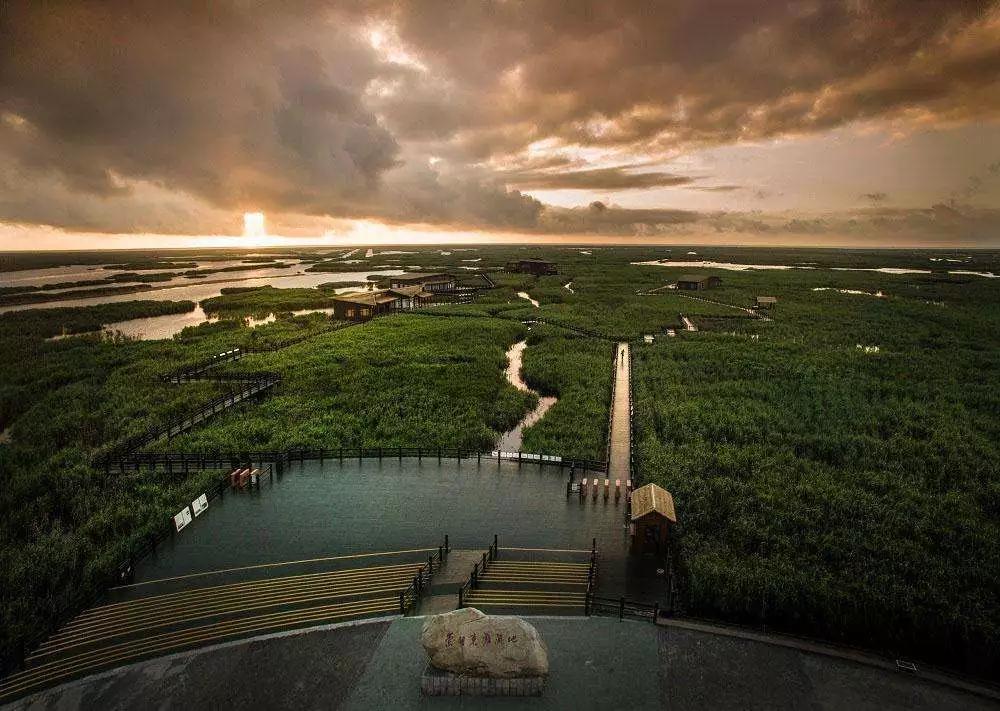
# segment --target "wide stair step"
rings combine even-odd
[[[252,636],[353,619],[400,614],[400,593],[409,587],[423,563],[409,562],[246,581],[159,594],[103,605],[86,610],[54,634],[26,659],[27,669],[9,676],[0,683],[0,703],[82,676],[148,658]]]

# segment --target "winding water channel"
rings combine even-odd
[[[508,381],[520,391],[533,393],[539,397],[538,403],[535,408],[524,417],[515,427],[501,435],[497,444],[499,450],[509,452],[520,451],[522,444],[523,430],[539,421],[544,415],[557,401],[556,397],[542,396],[528,386],[521,376],[521,371],[523,360],[523,354],[527,346],[527,341],[521,341],[511,346],[507,353],[508,365],[505,374]]]

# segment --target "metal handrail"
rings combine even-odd
[[[429,586],[434,574],[439,571],[446,561],[448,553],[450,549],[448,535],[446,534],[442,545],[438,546],[437,553],[428,557],[427,563],[420,567],[409,585],[399,593],[400,614],[405,616],[416,606],[424,592]]]
[[[478,462],[494,460],[554,466],[589,471],[607,471],[607,462],[559,455],[541,455],[533,453],[492,451],[488,452],[468,450],[461,448],[385,447],[357,447],[353,448],[308,449],[296,448],[281,450],[203,453],[181,452],[145,452],[131,451],[125,454],[109,456],[104,461],[105,468],[138,469],[144,466],[150,468],[155,466],[192,465],[204,466],[210,463],[229,463],[239,461],[273,462],[281,466],[294,461],[319,460],[376,459],[399,458],[474,459]]]
[[[498,535],[494,534],[493,542],[489,546],[487,552],[482,553],[482,559],[475,564],[469,577],[458,590],[458,609],[463,608],[468,597],[468,594],[479,587],[479,576],[486,573],[489,565],[491,563],[497,559],[499,550],[498,543]]]

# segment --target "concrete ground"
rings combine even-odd
[[[992,698],[854,660],[788,647],[724,632],[604,618],[531,618],[550,649],[550,679],[541,699],[423,698],[418,691],[425,660],[419,644],[421,617],[341,625],[235,643],[141,663],[65,685],[15,704],[16,709],[324,709],[538,709],[675,709],[679,711],[739,709],[898,709],[971,710],[1000,709],[999,696]]]

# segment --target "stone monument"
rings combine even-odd
[[[517,617],[487,615],[474,608],[463,608],[453,612],[432,616],[425,621],[421,636],[421,642],[429,658],[429,665],[422,678],[422,692],[426,695],[536,696],[541,694],[549,671],[547,647],[534,626]]]

